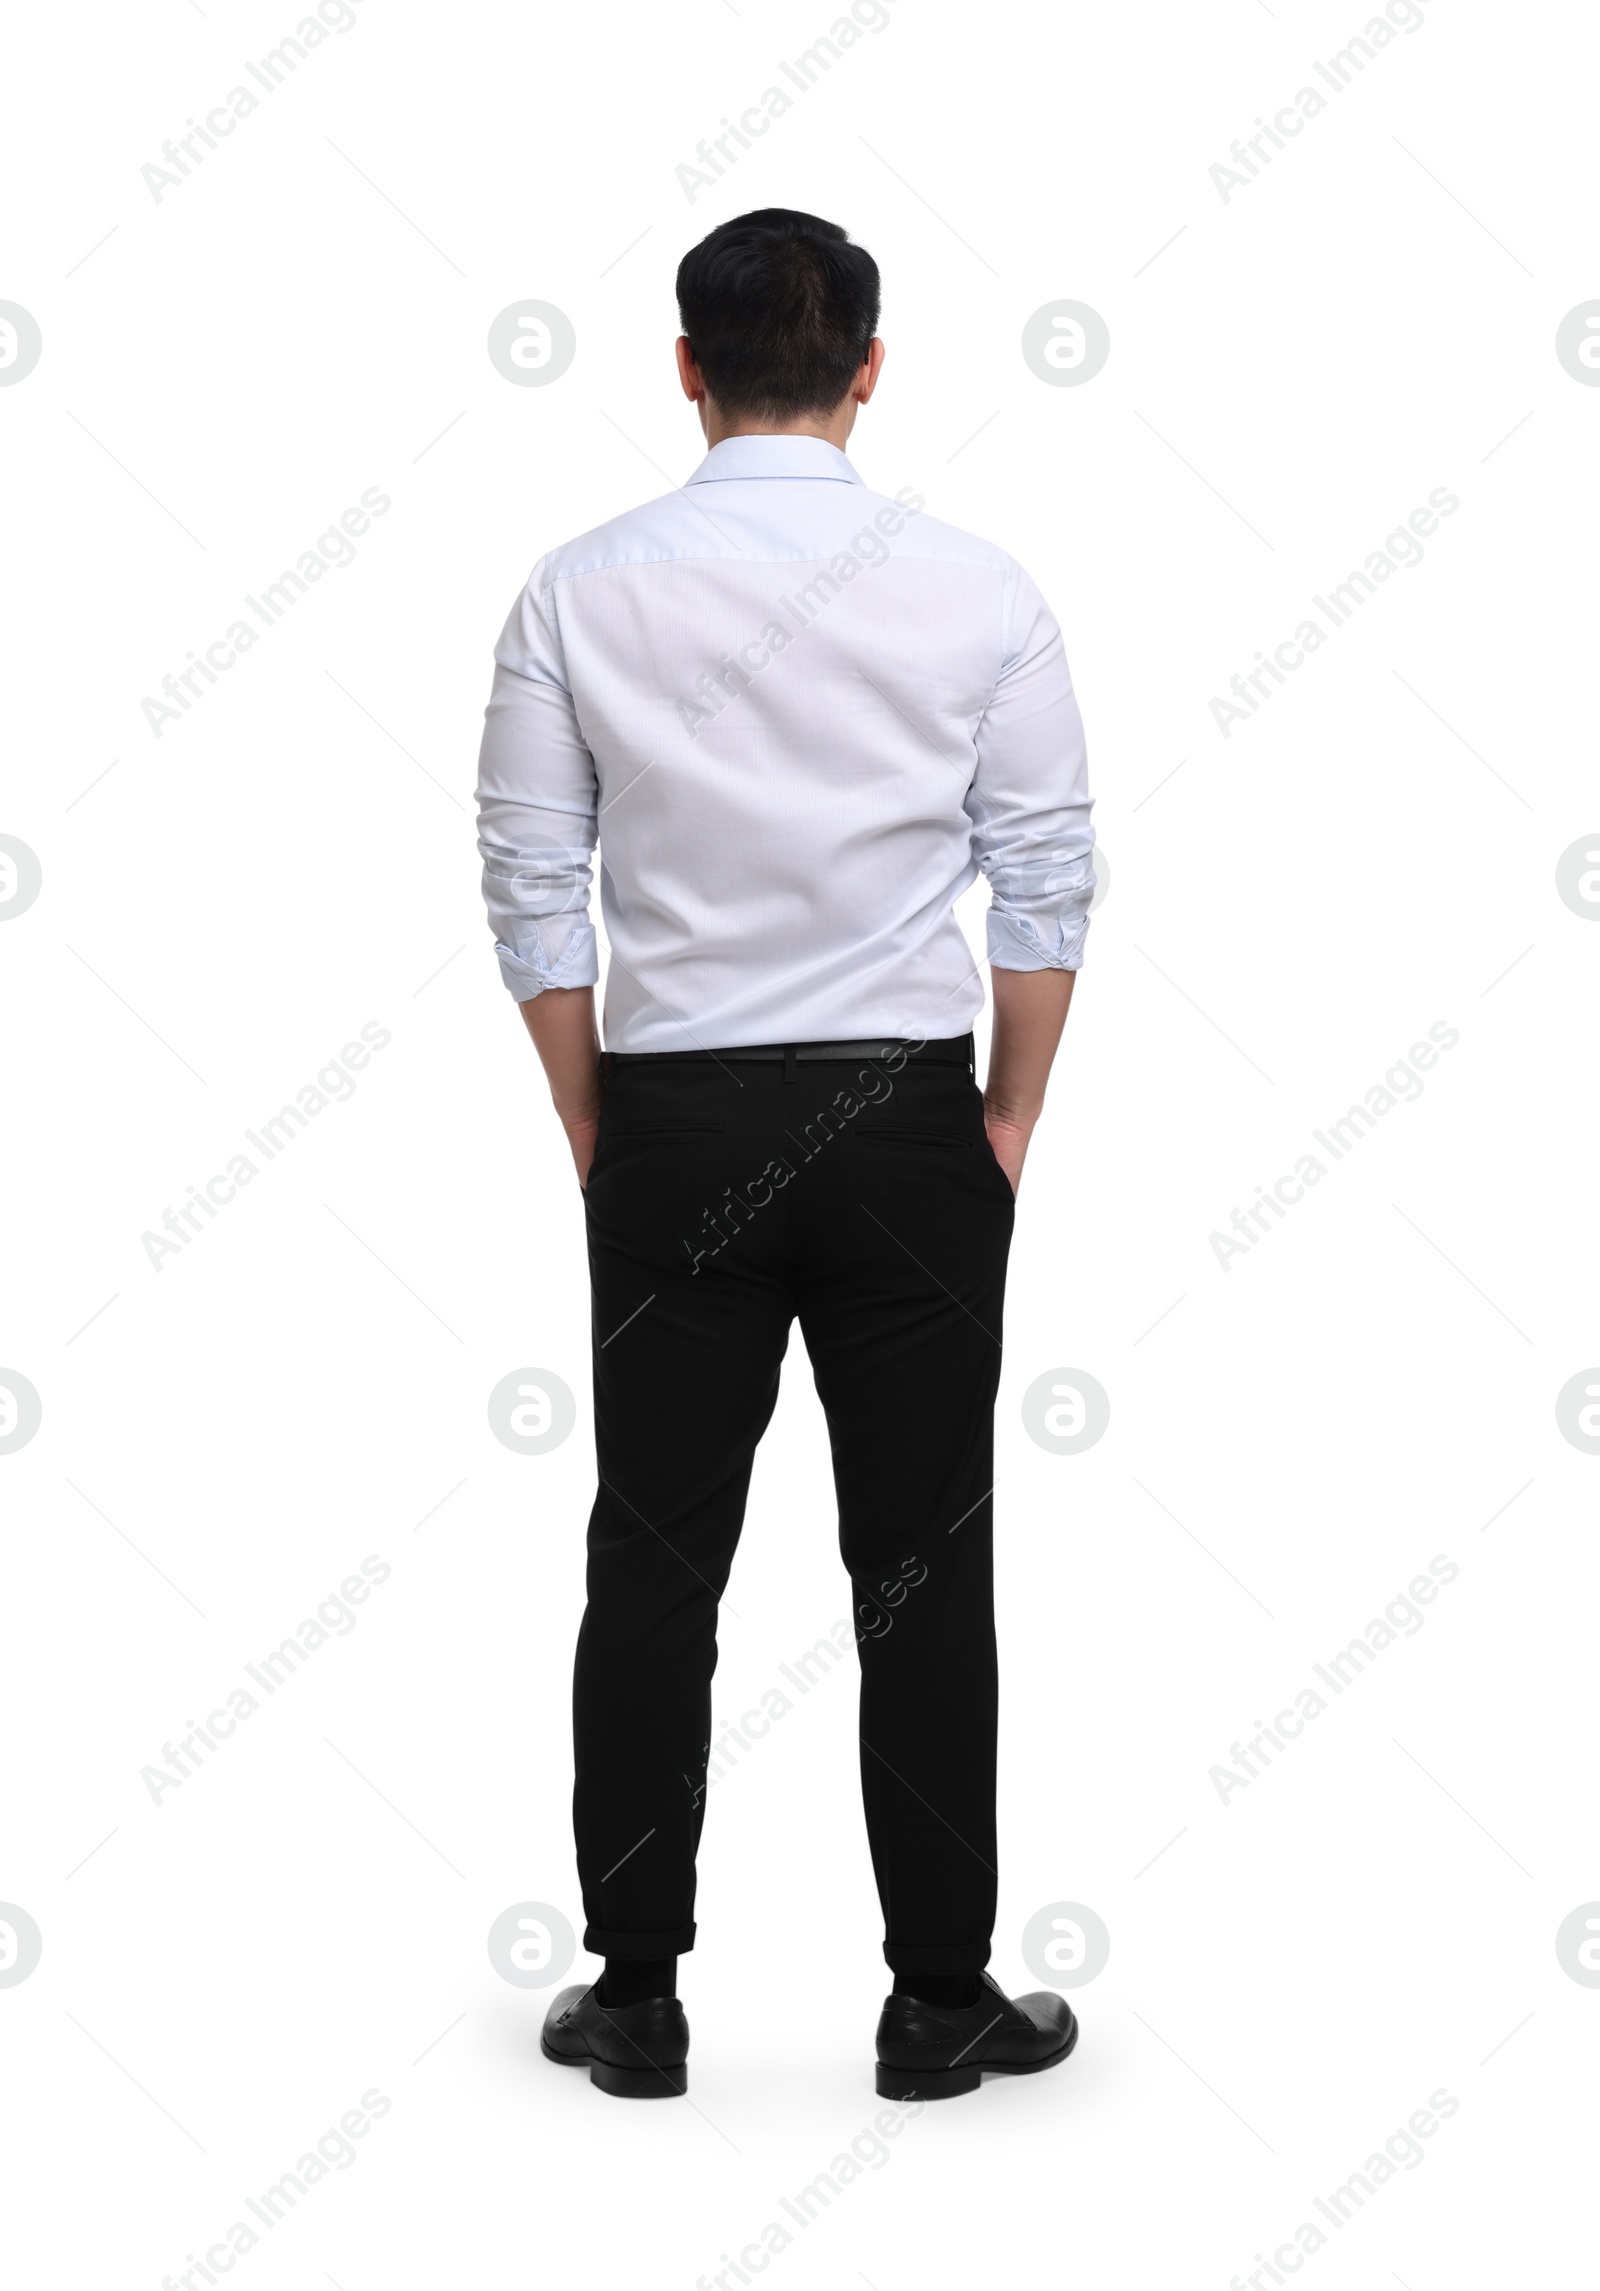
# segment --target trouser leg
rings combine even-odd
[[[723,1186],[718,1131],[625,1131],[615,1100],[626,1099],[628,1119],[641,1124],[669,1084],[677,1095],[666,1109],[682,1124],[704,1069],[612,1087],[586,1199],[590,1252],[598,1489],[588,1531],[587,1597],[574,1673],[574,1825],[589,1950],[613,1957],[658,1958],[686,1953],[694,1944],[695,1857],[703,1819],[719,1603],[739,1538],[755,1446],[772,1412],[792,1308],[784,1284],[746,1261],[713,1277],[695,1269],[682,1241]]]
[[[850,1136],[835,1141],[815,1276],[799,1285],[800,1318],[833,1443],[842,1554],[852,1577],[861,1668],[860,1751],[864,1811],[885,1924],[885,1958],[897,1973],[974,1971],[988,1963],[997,1892],[995,1800],[997,1685],[992,1556],[992,1414],[998,1382],[1005,1268],[1013,1215],[1010,1189],[984,1138],[978,1093],[962,1073],[907,1074],[881,1125],[863,1116]]]

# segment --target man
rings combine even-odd
[[[678,369],[710,449],[688,484],[542,557],[499,640],[478,786],[485,893],[501,966],[543,1063],[583,1189],[590,1259],[597,1476],[575,1680],[575,1830],[589,1949],[606,1958],[599,1984],[562,1991],[545,2022],[544,2051],[618,2095],[683,2093],[688,2040],[675,1963],[694,1943],[695,1857],[705,1802],[717,1616],[792,1320],[798,1318],[827,1420],[859,1648],[862,1793],[894,1984],[878,2027],[878,2093],[939,2097],[1064,2060],[1078,2033],[1066,2001],[1048,1992],[1010,2001],[986,1973],[996,1899],[992,1420],[1013,1199],[1080,963],[1093,875],[1083,733],[1056,623],[1027,575],[1004,553],[865,487],[842,449],[882,369],[877,266],[837,225],[772,209],[722,224],[680,265]],[[995,1015],[986,1087],[979,1095],[970,1030],[984,994],[951,903],[983,870]],[[595,1029],[596,943],[586,907],[596,840],[609,951],[603,1056]]]

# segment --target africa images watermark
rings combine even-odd
[[[1397,1104],[1418,1099],[1425,1089],[1421,1075],[1437,1065],[1440,1054],[1456,1047],[1460,1032],[1441,1019],[1429,1028],[1427,1041],[1418,1041],[1346,1113],[1310,1134],[1329,1157],[1327,1164],[1310,1151],[1301,1154],[1292,1172],[1282,1174],[1270,1189],[1257,1185],[1255,1201],[1242,1210],[1235,1206],[1231,1219],[1232,1234],[1214,1230],[1208,1239],[1223,1273],[1231,1272],[1231,1260],[1252,1250],[1305,1194],[1328,1174],[1330,1165],[1344,1159]]]
[[[1233,141],[1229,155],[1236,165],[1212,164],[1208,175],[1225,206],[1237,190],[1247,187],[1272,160],[1273,149],[1281,151],[1329,106],[1329,97],[1306,84],[1274,115],[1270,124],[1258,115],[1255,135]],[[1344,94],[1371,62],[1401,34],[1412,35],[1426,26],[1420,0],[1388,0],[1386,8],[1325,62],[1314,62],[1311,69],[1335,96]]]
[[[912,1554],[898,1564],[893,1573],[856,1600],[856,1624],[842,1617],[808,1651],[777,1667],[798,1698],[805,1698],[818,1683],[843,1663],[852,1640],[883,1637],[893,1628],[894,1610],[903,1604],[909,1592],[927,1579],[928,1566]],[[747,1752],[797,1706],[780,1686],[771,1686],[760,1695],[760,1705],[744,1711],[737,1722],[719,1721],[712,1740],[704,1746],[701,1777],[685,1776],[692,1806],[698,1804],[705,1791],[725,1779],[737,1764],[740,1752]]]
[[[390,2113],[392,2101],[375,2086],[362,2093],[359,2104],[343,2113],[337,2126],[330,2126],[293,2166],[259,2195],[244,2197],[241,2209],[251,2212],[259,2227],[242,2219],[232,2222],[201,2259],[190,2251],[188,2270],[180,2275],[174,2271],[163,2278],[162,2291],[196,2291],[216,2283],[263,2240],[262,2230],[273,2231],[311,2189],[333,2170],[344,2172],[359,2158],[354,2142],[366,2136],[374,2123]]]
[[[1459,1564],[1441,1553],[1385,1605],[1382,1615],[1374,1618],[1337,1654],[1312,1666],[1313,1674],[1336,1699],[1400,1636],[1416,1637],[1427,1619],[1421,1610],[1434,1602],[1441,1589],[1459,1579]],[[1273,1760],[1304,1732],[1306,1724],[1324,1714],[1331,1705],[1317,1687],[1310,1684],[1296,1692],[1293,1708],[1280,1709],[1270,1725],[1258,1718],[1256,1734],[1245,1742],[1234,1741],[1229,1750],[1233,1765],[1212,1764],[1208,1775],[1225,1809],[1231,1804],[1233,1795],[1260,1779]]]
[[[372,521],[383,516],[392,505],[390,497],[370,485],[350,507],[288,568],[264,588],[260,597],[247,593],[244,601],[262,624],[260,631],[242,618],[229,625],[221,637],[207,645],[203,659],[191,649],[187,666],[161,680],[165,699],[145,697],[140,705],[155,739],[160,740],[168,723],[177,723],[268,630],[272,629],[328,569],[347,569],[356,559],[355,541],[369,532]]]
[[[331,1636],[348,1637],[359,1619],[353,1609],[365,1603],[374,1589],[389,1580],[393,1567],[377,1554],[368,1554],[359,1567],[318,1603],[313,1615],[305,1618],[293,1633],[257,1663],[247,1662],[243,1669],[263,1700],[272,1697]],[[165,1764],[146,1763],[140,1776],[158,1810],[164,1803],[164,1793],[177,1789],[199,1772],[203,1762],[234,1734],[239,1723],[252,1717],[262,1705],[248,1685],[232,1688],[225,1697],[226,1707],[212,1710],[203,1722],[185,1720],[187,1731],[177,1743],[168,1740],[161,1751]]]
[[[771,84],[739,116],[737,123],[723,116],[720,135],[698,142],[695,153],[702,166],[681,162],[673,172],[690,205],[702,189],[710,188],[776,121],[794,108],[796,97]],[[776,69],[802,97],[809,92],[842,56],[868,33],[876,34],[888,29],[891,21],[886,0],[853,0],[848,14],[839,16],[829,29],[791,62],[781,62]]]
[[[699,1777],[685,1774],[691,1805],[698,1805],[707,1790],[724,1780],[737,1763],[741,1751],[747,1753],[769,1733],[772,1724],[789,1714],[796,1705],[780,1686],[770,1686],[760,1695],[760,1706],[747,1709],[736,1722],[718,1721],[711,1741],[704,1746]],[[800,1698],[843,1662],[852,1634],[850,1621],[841,1617],[805,1654],[797,1656],[794,1664],[783,1663],[777,1667]]]
[[[796,2228],[804,2232],[865,2171],[881,2171],[894,2157],[888,2144],[921,2114],[926,2102],[914,2098],[900,2105],[884,2108],[834,2157],[828,2169],[796,2191],[795,2197],[781,2196],[776,2204],[796,2226],[772,2220],[759,2229],[759,2240],[745,2245],[736,2259],[723,2252],[721,2273],[698,2277],[695,2291],[733,2291],[734,2285],[747,2285],[796,2240]]]
[[[791,598],[780,593],[774,601],[773,614],[755,637],[739,647],[737,662],[727,653],[718,654],[719,666],[702,674],[695,683],[696,698],[673,697],[679,720],[692,739],[750,687],[755,678],[785,652],[861,572],[886,563],[892,553],[887,544],[925,507],[925,497],[904,486],[896,496],[900,509],[885,507],[851,539],[849,549],[839,553]]]
[[[1411,2112],[1404,2126],[1399,2126],[1329,2198],[1313,2197],[1311,2205],[1337,2234],[1361,2211],[1370,2198],[1402,2170],[1413,2171],[1427,2160],[1422,2144],[1459,2110],[1459,2100],[1444,2087],[1431,2092],[1426,2105]],[[1306,2219],[1293,2230],[1293,2239],[1279,2245],[1270,2260],[1258,2251],[1255,2271],[1247,2277],[1240,2272],[1231,2279],[1230,2291],[1267,2291],[1284,2283],[1332,2240],[1327,2227]]]
[[[820,1107],[803,1128],[804,1143],[785,1129],[803,1164],[811,1162],[868,1105],[885,1103],[893,1092],[893,1077],[924,1046],[927,1036],[886,1047],[879,1060],[862,1066],[855,1077],[858,1088],[845,1087],[836,1092],[830,1105]],[[702,1212],[701,1245],[716,1235],[715,1246],[698,1246],[685,1236],[681,1242],[691,1260],[691,1275],[698,1275],[703,1259],[716,1257],[742,1230],[740,1215],[747,1226],[799,1172],[787,1158],[775,1157],[737,1194],[731,1185],[724,1188],[724,1200]]]
[[[161,148],[165,166],[151,161],[141,166],[141,177],[157,206],[169,190],[180,187],[204,160],[207,151],[214,151],[250,116],[331,36],[350,32],[358,21],[349,0],[320,0],[317,8],[256,62],[246,61],[242,69],[263,93],[236,84],[200,121],[190,116],[186,134],[168,139]]]
[[[361,1026],[359,1040],[348,1041],[299,1093],[256,1129],[246,1129],[243,1136],[261,1157],[259,1165],[248,1153],[238,1152],[200,1188],[190,1184],[187,1199],[175,1210],[169,1206],[164,1213],[161,1231],[144,1231],[140,1240],[154,1272],[161,1273],[166,1257],[178,1255],[248,1185],[330,1104],[353,1097],[357,1086],[353,1077],[393,1040],[390,1031],[374,1019]]]
[[[1290,636],[1276,645],[1270,659],[1259,648],[1255,655],[1257,666],[1231,678],[1232,700],[1213,697],[1208,705],[1224,741],[1274,694],[1274,685],[1280,686],[1330,639],[1397,569],[1415,569],[1426,555],[1421,542],[1436,532],[1441,519],[1451,516],[1460,505],[1458,496],[1437,485],[1428,496],[1428,503],[1413,510],[1405,523],[1386,536],[1383,545],[1368,554],[1364,567],[1354,569],[1325,596],[1314,594],[1311,600],[1330,625],[1326,631],[1315,619],[1302,620]]]

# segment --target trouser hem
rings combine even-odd
[[[677,1928],[649,1932],[617,1931],[590,1924],[586,1924],[582,1945],[586,1951],[630,1961],[649,1960],[686,1954],[693,1950],[696,1930],[694,1921]]]
[[[897,1974],[929,1973],[936,1974],[983,1970],[989,1963],[992,1943],[987,1939],[980,1942],[911,1945],[884,1941],[884,1957],[891,1970]]]

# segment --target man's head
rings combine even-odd
[[[675,284],[684,334],[676,347],[685,394],[698,403],[708,439],[749,431],[792,431],[832,437],[840,445],[875,385],[884,347],[875,337],[880,305],[879,276],[875,261],[838,226],[802,212],[766,208],[723,223],[683,258]]]

